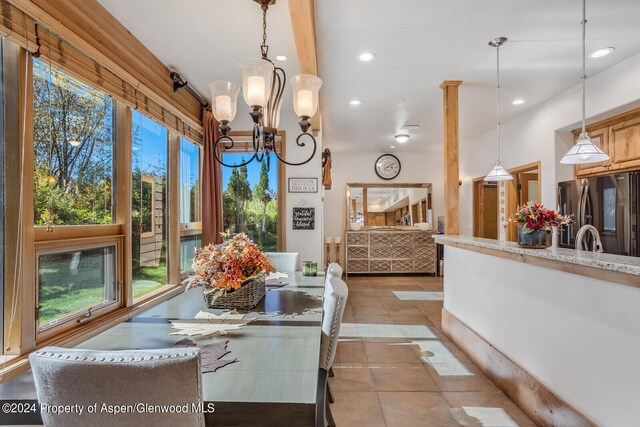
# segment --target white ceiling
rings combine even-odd
[[[216,80],[226,80],[241,84],[241,77],[238,64],[243,58],[260,57],[260,45],[262,41],[262,12],[259,5],[251,0],[97,0],[154,54],[171,69],[177,71],[204,96],[210,100],[209,82]],[[299,73],[299,68],[287,0],[278,0],[275,6],[269,8],[267,20],[269,55],[274,62],[285,70],[288,78]],[[234,130],[250,130],[252,122],[241,92],[238,98],[238,108],[236,119],[230,124]],[[281,115],[293,114],[291,89],[289,82],[285,91]],[[289,60],[282,62],[274,60],[277,54],[287,55]]]
[[[486,43],[497,36],[507,36],[510,40],[501,50],[503,122],[578,83],[580,74],[581,0],[454,0],[315,0],[319,73],[324,82],[321,94],[323,121],[323,144],[335,151],[375,152],[399,151],[412,152],[439,151],[442,147],[442,95],[439,85],[444,80],[464,80],[460,91],[460,132],[462,140],[475,137],[495,127],[495,50]],[[98,0],[126,27],[169,67],[178,71],[204,95],[209,96],[207,83],[219,79],[241,82],[237,63],[245,57],[258,57],[261,38],[261,10],[252,0]],[[588,75],[593,75],[640,51],[640,0],[588,0],[587,50],[614,45],[616,51],[607,57],[588,60]],[[282,52],[290,58],[282,64],[289,78],[299,72],[287,1],[278,0],[268,14],[268,32],[271,58]],[[396,144],[393,137],[405,122],[420,124],[420,130],[410,131],[411,139],[404,145]],[[248,130],[251,123],[240,95],[238,114],[231,127]],[[376,61],[361,63],[356,56],[365,51],[376,52]],[[291,114],[291,92],[286,91],[282,114]],[[527,100],[523,106],[512,106],[510,102],[519,96]],[[357,107],[348,105],[351,98],[362,99],[364,103]],[[404,100],[403,105],[393,105],[399,98]]]
[[[442,92],[438,87],[443,80],[464,80],[460,90],[460,140],[477,136],[495,127],[495,49],[488,46],[488,41],[499,36],[507,36],[510,40],[501,50],[502,110],[504,122],[579,82],[581,60],[580,47],[582,2],[578,0],[457,0],[453,1],[431,0],[320,0],[315,2],[320,75],[325,82],[320,94],[323,107],[323,142],[335,151],[390,152],[442,150]],[[588,74],[592,75],[640,51],[640,0],[587,0],[587,51],[612,45],[617,49],[613,54],[600,59],[588,60]],[[396,144],[393,137],[405,122],[418,123],[421,127],[405,145]],[[364,51],[373,51],[378,57],[370,63],[361,62],[356,58]],[[389,101],[401,97],[407,100],[405,106],[392,105]],[[517,107],[510,104],[517,96],[526,99],[526,103]],[[364,100],[358,108],[348,105],[351,98]],[[395,151],[389,145],[397,145]]]

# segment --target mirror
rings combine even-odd
[[[355,229],[377,227],[412,228],[417,228],[419,223],[421,229],[432,229],[433,220],[432,211],[431,184],[347,184],[347,229]]]

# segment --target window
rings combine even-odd
[[[196,145],[181,137],[180,142],[180,223],[193,223],[201,221],[201,213],[200,166],[201,162],[200,157],[200,148]]]
[[[112,98],[38,59],[33,59],[34,205],[34,225],[64,225],[109,224],[113,222],[113,149],[114,145],[113,104]]]
[[[225,232],[232,234],[244,232],[265,251],[278,251],[278,207],[279,169],[282,165],[273,154],[268,171],[266,159],[261,163],[254,160],[247,165],[237,168],[223,168],[223,222]],[[223,154],[222,160],[228,164],[240,164],[248,159],[249,154],[233,152]]]
[[[165,285],[167,281],[167,169],[168,130],[137,111],[132,111],[132,254],[133,298],[136,299]]]
[[[67,320],[80,319],[82,315],[90,317],[94,312],[119,301],[120,279],[118,273],[117,255],[119,251],[119,240],[109,239],[113,241],[98,246],[71,248],[57,249],[50,244],[46,245],[40,245],[37,249],[37,290],[38,300],[37,318],[39,332],[51,328]]]
[[[202,247],[201,237],[202,231],[201,214],[201,148],[195,144],[181,137],[180,142],[180,162],[179,166],[180,170],[179,176],[180,204],[180,272],[184,274],[191,270],[191,267],[195,248]]]

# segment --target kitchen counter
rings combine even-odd
[[[468,236],[454,235],[434,235],[435,242],[448,246],[458,247],[481,252],[490,252],[494,255],[501,255],[497,252],[502,252],[507,256],[512,255],[520,256],[522,262],[537,263],[552,268],[567,270],[573,273],[598,278],[605,278],[613,282],[636,287],[640,287],[640,257],[632,257],[554,247],[545,249],[529,249],[521,247],[516,243]],[[575,268],[569,268],[560,264],[570,264]]]
[[[563,248],[531,249],[522,248],[515,243],[465,236],[434,235],[435,242],[444,245],[444,302],[442,322],[443,331],[513,400],[539,425],[610,426],[635,426],[640,416],[640,405],[630,405],[625,396],[640,396],[640,374],[637,368],[640,346],[640,258],[572,250]]]

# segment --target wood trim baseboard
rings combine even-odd
[[[443,308],[442,313],[442,329],[446,336],[470,358],[487,377],[535,423],[540,426],[598,426],[596,424],[556,394],[544,384],[489,343],[455,316]]]

